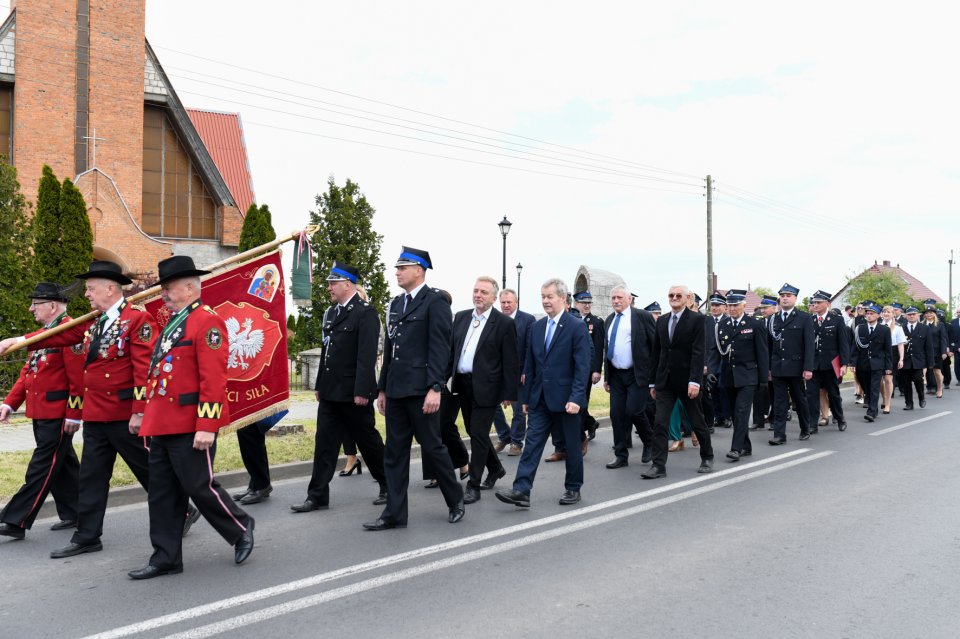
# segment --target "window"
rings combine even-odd
[[[13,105],[13,87],[8,85],[0,86],[0,153],[8,164],[12,164],[12,137]]]
[[[146,233],[155,236],[172,238],[217,239],[216,208],[193,163],[180,141],[166,114],[162,108],[146,106],[144,114],[142,216],[142,227]]]

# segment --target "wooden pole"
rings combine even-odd
[[[285,243],[299,238],[302,231],[295,231],[286,236],[253,248],[221,261],[208,266],[203,270],[211,270],[210,274],[201,279],[207,279],[231,265],[270,251]],[[8,348],[4,354],[8,354],[24,348],[46,338],[78,325],[94,320],[100,315],[101,311],[95,310],[80,317],[42,332]],[[157,285],[126,298],[129,303],[133,303],[154,297],[160,293],[161,287]],[[309,226],[305,230],[308,236],[316,232],[318,226]]]

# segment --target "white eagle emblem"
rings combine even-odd
[[[227,363],[228,369],[240,367],[243,371],[249,368],[249,364],[244,360],[256,357],[263,347],[265,339],[263,329],[252,330],[253,320],[248,318],[243,321],[243,331],[236,317],[229,317],[225,322],[228,331],[229,349],[229,355]]]

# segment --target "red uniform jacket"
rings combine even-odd
[[[229,348],[228,335],[224,321],[208,306],[198,300],[179,312],[188,314],[186,320],[169,335],[160,336],[152,357],[147,386],[146,410],[139,435],[150,436],[192,433],[198,431],[216,432],[230,421],[227,400],[227,364]]]
[[[36,349],[58,346],[63,347],[82,341],[85,362],[80,401],[83,421],[97,422],[129,420],[132,414],[144,412],[147,371],[157,332],[153,319],[143,308],[122,301],[119,317],[105,330],[96,353],[89,352],[94,338],[96,320],[88,326],[77,326],[38,342],[29,348]]]
[[[25,400],[27,417],[38,420],[59,419],[67,418],[79,421],[81,417],[80,404],[78,400],[81,388],[84,362],[83,346],[79,342],[72,347],[54,348],[45,348],[31,352],[30,357],[22,369],[18,379],[4,402],[15,411]],[[68,322],[72,318],[65,316],[60,323]]]

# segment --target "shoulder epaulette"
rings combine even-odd
[[[216,315],[217,315],[216,311],[208,305],[206,305],[202,306],[203,310],[211,314]]]
[[[137,304],[130,304],[131,308],[139,312],[147,312],[147,310],[144,306]]]

